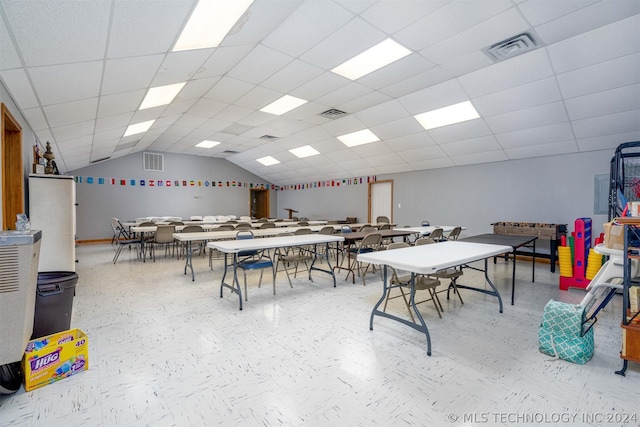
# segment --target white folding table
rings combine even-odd
[[[328,253],[329,244],[335,242],[336,246],[340,242],[344,241],[344,237],[337,235],[307,234],[301,235],[270,237],[255,239],[229,240],[223,241],[208,242],[207,245],[210,249],[217,249],[225,254],[225,266],[223,276],[221,280],[220,297],[223,298],[223,289],[228,288],[233,293],[237,293],[239,298],[239,309],[242,310],[242,293],[239,281],[237,276],[238,256],[238,252],[251,251],[256,251],[286,247],[307,246],[313,245],[314,249],[314,257],[309,269],[309,278],[311,281],[311,271],[315,270],[331,274],[335,288],[336,280],[331,266],[329,257],[326,257],[328,266],[327,270],[322,269],[314,266],[318,255],[317,244],[324,244],[326,247],[326,253]],[[233,254],[233,278],[230,284],[225,282],[229,265],[228,256]]]
[[[498,299],[500,314],[503,310],[502,299],[497,289],[487,275],[487,258],[514,251],[511,246],[454,241],[447,241],[438,243],[370,253],[359,254],[357,260],[362,262],[383,265],[383,292],[382,296],[373,309],[370,318],[370,330],[373,330],[373,320],[376,315],[397,321],[425,334],[427,342],[427,354],[431,356],[431,341],[427,326],[415,303],[415,274],[433,274],[438,271],[484,259],[485,266],[484,271],[485,278],[492,290],[464,286],[466,288],[494,296]],[[421,324],[418,324],[397,316],[392,315],[378,309],[386,298],[389,287],[388,281],[389,277],[388,266],[401,270],[411,272],[410,290],[410,303]]]

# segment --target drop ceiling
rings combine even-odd
[[[0,1],[0,77],[41,143],[51,142],[59,170],[70,173],[100,159],[115,158],[142,151],[173,153],[224,158],[274,184],[280,184],[392,173],[608,149],[628,141],[640,140],[640,2],[636,0],[476,0],[256,0],[217,48],[170,52],[196,3],[192,0],[160,0]],[[409,55],[353,82],[329,70],[389,37],[411,51]],[[474,105],[481,118],[425,131],[413,115],[468,100]],[[532,35],[538,43],[533,50],[497,62],[487,52],[493,45],[522,34]],[[149,87],[188,82],[170,105],[138,110]],[[309,102],[279,117],[259,110],[286,94]],[[369,128],[381,141],[348,149],[337,136]],[[146,133],[123,137],[127,125],[156,120]],[[308,144],[322,154],[300,159],[288,151]],[[281,162],[267,168],[255,160],[269,155]],[[222,142],[213,148],[198,148],[194,145],[205,139]],[[333,117],[322,114],[331,108],[347,113]]]

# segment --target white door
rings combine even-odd
[[[377,181],[369,184],[369,217],[368,221],[371,223],[375,223],[378,216],[385,216],[389,218],[390,222],[393,222],[392,214],[393,196],[393,180],[386,180],[384,181]]]

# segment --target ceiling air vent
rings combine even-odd
[[[266,140],[274,140],[279,138],[277,136],[269,135],[264,135],[259,138],[259,139]]]
[[[541,46],[541,43],[536,40],[532,34],[528,33],[524,33],[502,41],[482,50],[491,58],[496,62],[508,59],[513,57],[536,49]]]
[[[143,169],[146,171],[164,171],[163,155],[161,154],[151,153],[147,152],[143,152]]]
[[[333,119],[341,117],[347,115],[347,113],[343,111],[336,109],[330,109],[321,113],[320,115],[327,118]]]
[[[99,158],[101,159],[93,160],[89,163],[92,164],[93,164],[105,161],[110,159],[110,155],[109,157]]]
[[[224,149],[223,154],[236,154],[240,153],[238,151],[230,150],[225,150]]]

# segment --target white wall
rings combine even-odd
[[[110,227],[112,217],[116,217],[124,221],[147,216],[180,216],[187,219],[192,215],[221,215],[232,214],[238,216],[249,215],[250,207],[250,189],[242,187],[226,187],[226,180],[267,184],[262,179],[224,159],[168,153],[164,153],[164,172],[143,171],[141,151],[130,155],[96,164],[69,173],[81,177],[83,182],[77,184],[77,232],[79,240],[90,240],[110,238],[113,233]],[[128,185],[131,179],[144,180],[196,181],[203,180],[203,186],[194,186],[146,187]],[[118,180],[126,179],[126,186],[112,185],[107,181],[101,185],[97,183],[99,177]],[[276,207],[275,191],[271,191],[270,202],[270,210],[275,215]],[[224,181],[224,187],[204,186],[204,181]],[[93,184],[87,184],[87,177],[93,177]]]
[[[394,202],[393,221],[400,225],[418,225],[425,219],[433,224],[462,225],[467,226],[466,235],[492,232],[492,222],[509,221],[559,223],[568,224],[569,231],[573,231],[573,223],[579,217],[592,217],[594,235],[602,232],[602,223],[607,221],[607,215],[594,215],[594,175],[609,174],[611,158],[614,154],[614,149],[582,153],[421,171],[376,176],[378,180],[394,179]],[[311,218],[336,218],[343,219],[348,216],[357,216],[359,221],[367,221],[367,184],[345,187],[312,189],[278,192],[278,207],[290,207],[301,210],[299,215]]]

